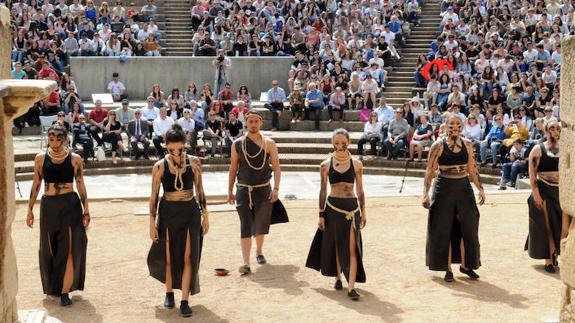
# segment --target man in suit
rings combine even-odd
[[[144,159],[149,159],[148,151],[150,143],[147,137],[149,130],[147,121],[140,118],[142,114],[140,110],[136,110],[134,114],[135,119],[129,122],[126,129],[130,142],[133,151],[135,155],[135,160],[137,160],[143,155]],[[137,143],[142,143],[144,148],[142,152]]]
[[[119,108],[115,110],[117,117],[117,119],[120,123],[124,129],[125,129],[130,122],[134,120],[135,116],[135,112],[133,109],[129,108],[129,102],[127,99],[123,99],[121,108]]]

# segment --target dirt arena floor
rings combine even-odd
[[[253,275],[242,277],[236,272],[241,260],[239,241],[239,221],[235,212],[212,213],[210,233],[205,237],[200,274],[201,293],[189,299],[195,315],[188,319],[180,318],[178,309],[168,310],[163,308],[163,285],[148,276],[146,257],[151,242],[148,236],[148,216],[133,216],[134,208],[147,206],[145,202],[92,203],[90,207],[93,219],[89,232],[86,291],[73,293],[74,307],[61,308],[58,301],[46,299],[42,293],[38,263],[38,225],[32,231],[25,226],[25,205],[19,205],[17,218],[12,227],[18,260],[20,289],[17,300],[21,309],[44,309],[51,315],[65,322],[279,322],[542,322],[557,319],[560,302],[561,282],[558,274],[551,275],[544,273],[542,261],[531,260],[523,250],[528,227],[526,194],[487,195],[487,204],[481,207],[480,235],[482,267],[478,270],[480,281],[470,281],[458,273],[458,267],[454,267],[456,282],[443,283],[443,272],[429,272],[425,266],[425,245],[427,214],[416,197],[392,197],[368,200],[368,224],[363,232],[364,244],[364,261],[368,282],[357,286],[362,298],[358,303],[348,300],[345,292],[332,290],[333,280],[303,266],[316,228],[317,218],[317,201],[292,201],[286,203],[291,220],[290,224],[274,225],[263,250],[268,260],[268,265],[252,265]],[[229,277],[215,277],[212,270],[219,267],[232,269]],[[176,291],[176,301],[179,306],[180,295]]]

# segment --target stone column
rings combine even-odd
[[[18,318],[15,298],[17,291],[17,276],[16,259],[11,236],[11,227],[15,214],[15,184],[12,127],[12,119],[24,113],[35,102],[46,96],[57,87],[54,81],[46,81],[8,80],[11,67],[10,43],[11,37],[9,29],[9,10],[4,6],[0,4],[0,322],[15,322]]]
[[[575,89],[572,84],[575,84],[575,38],[567,35],[562,44],[561,71],[561,102],[560,100],[562,129],[560,144],[560,199],[563,212],[572,216],[575,215],[575,163],[575,129]],[[563,297],[560,316],[561,322],[571,322],[575,321],[575,301],[572,296],[575,285],[575,222],[572,217],[572,224],[569,229],[569,237],[561,242],[561,250],[560,263],[561,267],[560,274],[561,278],[564,283]]]

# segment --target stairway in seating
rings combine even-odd
[[[192,38],[194,33],[192,29],[191,20],[191,6],[189,0],[164,0],[164,5],[163,12],[166,27],[161,40],[165,55],[174,56],[193,56],[193,47]]]
[[[393,71],[389,74],[385,84],[386,86],[383,94],[386,98],[387,103],[395,108],[400,107],[417,93],[412,89],[415,87],[414,72],[417,65],[417,59],[419,54],[425,54],[429,52],[431,42],[437,37],[441,20],[440,13],[440,1],[436,0],[425,1],[421,11],[422,12],[419,26],[412,28],[412,32],[407,38],[404,47],[402,47],[400,53],[401,59],[399,63],[393,67]]]

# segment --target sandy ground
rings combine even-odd
[[[483,266],[478,270],[482,280],[472,282],[456,273],[456,282],[449,284],[442,281],[443,274],[426,270],[424,256],[427,215],[415,197],[394,197],[368,200],[368,224],[364,231],[364,261],[368,282],[357,286],[362,298],[359,302],[348,301],[345,292],[332,290],[333,280],[304,267],[309,245],[316,229],[317,209],[315,201],[286,202],[292,223],[273,226],[264,250],[269,263],[263,266],[253,265],[254,275],[240,277],[236,270],[241,261],[239,242],[239,220],[234,212],[212,213],[210,233],[205,237],[200,274],[202,292],[191,299],[194,316],[187,321],[206,322],[341,322],[346,321],[425,322],[540,322],[558,316],[561,286],[558,274],[550,275],[543,271],[542,262],[530,259],[523,250],[528,224],[526,194],[508,195],[488,195],[488,204],[481,207],[480,240]],[[38,226],[31,230],[25,227],[25,207],[20,204],[13,231],[18,260],[20,291],[17,300],[21,309],[44,308],[49,314],[66,322],[183,322],[178,310],[163,309],[163,285],[148,276],[146,257],[151,242],[148,237],[148,217],[132,215],[134,208],[146,206],[146,202],[91,203],[92,221],[89,233],[86,291],[73,294],[74,306],[62,309],[57,301],[46,299],[42,293],[38,264]],[[232,269],[229,277],[215,277],[212,270],[219,267]],[[180,297],[176,292],[177,305]]]

